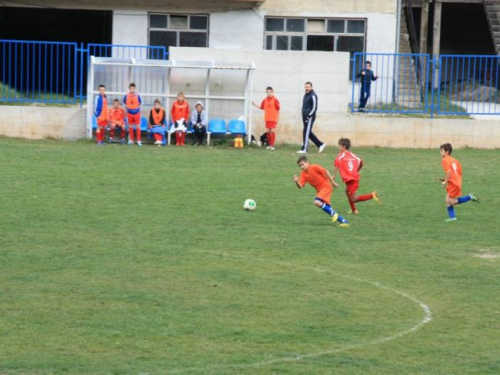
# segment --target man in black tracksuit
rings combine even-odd
[[[316,118],[316,114],[318,107],[318,98],[312,87],[312,82],[306,82],[305,87],[305,94],[303,100],[302,110],[303,126],[303,144],[302,149],[297,153],[304,154],[308,152],[308,144],[309,138],[319,149],[319,154],[323,151],[326,145],[322,142],[312,133],[312,129],[314,122]]]

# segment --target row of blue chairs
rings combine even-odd
[[[210,145],[210,139],[212,134],[220,135],[224,135],[228,134],[235,135],[244,136],[247,134],[246,129],[246,125],[244,121],[236,119],[230,120],[227,125],[225,120],[219,118],[215,118],[209,121],[207,132],[207,144]],[[148,120],[144,117],[142,117],[140,126],[142,131],[148,131]],[[93,118],[93,129],[96,130],[97,128],[97,120],[95,116]],[[188,133],[193,133],[192,124],[188,123]],[[170,132],[168,138],[168,144],[170,144]],[[170,124],[169,128],[174,124]],[[125,120],[126,124],[127,122],[126,118]]]

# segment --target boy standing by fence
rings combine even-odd
[[[371,85],[372,81],[376,81],[378,78],[374,73],[371,68],[371,61],[366,61],[365,67],[357,76],[357,78],[361,78],[360,98],[358,110],[360,112],[364,112],[366,105],[371,94]]]
[[[133,146],[134,142],[134,130],[136,131],[137,141],[137,146],[142,146],[141,137],[141,109],[142,99],[140,95],[136,91],[136,87],[135,83],[130,83],[129,88],[129,92],[125,96],[123,100],[127,110],[128,116],[127,115],[129,130],[129,140],[128,144]]]
[[[108,125],[109,114],[108,113],[108,102],[107,98],[105,94],[105,86],[101,84],[98,89],[100,94],[96,98],[94,108],[95,108],[94,115],[95,115],[97,124],[96,135],[97,145],[105,145],[104,139],[106,128]]]
[[[254,106],[264,111],[265,122],[265,126],[267,130],[267,138],[269,146],[266,148],[270,150],[274,150],[276,134],[274,129],[276,128],[279,119],[280,103],[278,99],[274,96],[273,87],[267,87],[266,90],[267,97],[263,100],[260,106],[253,102],[252,103]]]
[[[121,129],[121,143],[125,145],[125,121],[126,113],[124,109],[120,106],[120,102],[117,98],[113,100],[113,105],[109,112],[109,123],[110,129],[109,142],[111,143],[114,141],[115,133],[117,127]]]

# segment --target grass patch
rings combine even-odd
[[[56,374],[65,373],[147,373],[272,374],[389,374],[500,373],[498,347],[500,284],[497,261],[488,261],[474,256],[483,250],[499,252],[497,182],[500,177],[498,152],[468,149],[454,151],[464,168],[464,189],[479,194],[482,204],[468,203],[456,208],[458,222],[445,225],[444,193],[437,179],[442,175],[438,150],[354,149],[365,161],[360,193],[379,190],[384,206],[369,202],[359,204],[360,215],[352,218],[352,226],[344,231],[333,226],[326,214],[313,206],[313,189],[297,190],[291,177],[297,170],[295,148],[284,147],[272,152],[260,149],[98,146],[88,142],[27,141],[1,138],[0,143],[0,202],[2,209],[0,259],[0,373]],[[420,299],[432,308],[433,320],[414,333],[374,345],[363,344],[412,328],[425,317],[419,305],[389,290],[340,275],[378,282]],[[325,154],[311,154],[311,161],[332,168],[334,150],[328,147]],[[333,192],[333,207],[344,215],[349,206],[342,190]],[[255,198],[258,208],[252,213],[241,210],[244,199]],[[332,354],[307,357],[299,361],[281,361],[294,356],[338,350]],[[250,368],[245,365],[272,361],[265,365]]]

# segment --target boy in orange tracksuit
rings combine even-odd
[[[341,138],[338,142],[339,153],[334,162],[335,171],[334,169],[333,179],[335,179],[337,172],[339,172],[343,181],[346,186],[346,193],[351,209],[349,213],[358,214],[355,203],[374,199],[377,203],[382,204],[376,190],[371,193],[358,196],[356,194],[359,187],[360,174],[359,172],[363,166],[363,160],[351,152],[350,153],[351,141],[347,138]]]
[[[176,143],[177,146],[185,146],[186,131],[185,130],[190,115],[189,106],[188,102],[185,100],[185,96],[183,92],[179,92],[177,96],[177,100],[173,104],[171,110],[171,119],[175,128],[180,122],[184,123],[182,124],[183,130],[179,131],[175,131]]]
[[[269,145],[266,149],[274,150],[276,133],[274,129],[276,128],[279,119],[280,103],[278,99],[274,96],[273,87],[267,87],[266,90],[267,97],[263,100],[260,106],[253,102],[252,104],[259,109],[264,110],[265,124],[267,131],[267,137]]]
[[[331,195],[334,187],[338,187],[329,172],[324,168],[318,165],[311,165],[306,156],[302,156],[298,159],[297,163],[302,170],[300,177],[294,174],[294,180],[298,188],[301,189],[308,183],[315,188],[317,192],[314,204],[332,217],[332,223],[338,222],[340,223],[339,227],[345,228],[349,227],[349,222],[338,214],[330,205]]]
[[[445,179],[440,179],[443,187],[447,190],[446,201],[449,218],[444,221],[447,222],[453,222],[457,220],[454,210],[454,205],[465,203],[469,201],[473,201],[479,204],[479,199],[472,193],[468,195],[461,197],[462,173],[462,168],[458,160],[451,157],[452,149],[451,144],[447,143],[440,146],[440,152],[442,159],[442,165],[445,175]]]
[[[129,140],[128,144],[133,146],[134,142],[134,130],[136,130],[137,142],[137,146],[142,146],[141,137],[141,109],[142,99],[140,95],[136,91],[136,87],[135,83],[130,83],[129,87],[129,91],[124,97],[123,102],[125,105],[127,110],[128,116],[127,115],[129,130]]]
[[[109,121],[110,131],[109,142],[111,143],[114,141],[115,133],[117,127],[121,129],[121,143],[125,145],[125,126],[126,128],[125,121],[126,113],[124,109],[120,106],[120,102],[118,99],[114,99],[112,108],[109,111]]]
[[[105,85],[99,85],[99,95],[95,97],[94,110],[94,114],[97,120],[96,139],[98,145],[105,145],[104,138],[105,132],[108,125],[108,102],[107,98],[105,94]]]
[[[160,100],[156,99],[154,102],[154,106],[151,110],[149,118],[149,126],[150,132],[154,128],[162,127],[165,128],[165,112],[161,105]],[[162,146],[163,142],[163,134],[154,132],[153,135],[155,139],[155,145]]]

